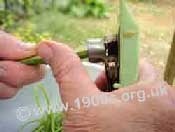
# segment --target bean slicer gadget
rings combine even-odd
[[[108,92],[112,91],[118,88],[124,87],[129,85],[132,84],[138,80],[138,70],[139,48],[139,29],[133,16],[125,0],[120,0],[120,4],[119,25],[119,30],[117,35],[113,36],[104,37],[103,39],[90,39],[87,41],[88,47],[88,53],[89,61],[93,63],[102,62],[105,64],[105,68],[107,80],[107,87],[105,91]]]
[[[86,58],[88,57],[90,62],[95,63],[101,62],[105,64],[105,69],[107,80],[107,85],[106,92],[110,92],[116,89],[127,86],[131,84],[132,84],[138,80],[138,70],[139,48],[139,29],[137,24],[125,0],[120,0],[119,17],[119,30],[117,34],[113,36],[109,36],[105,37],[102,39],[90,39],[87,41],[88,49],[81,51],[77,52],[80,58]],[[39,57],[37,56],[35,57],[29,58],[19,61],[25,64],[31,65],[35,65],[40,64],[45,62]]]

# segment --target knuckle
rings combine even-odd
[[[63,80],[65,80],[63,79],[71,74],[74,74],[70,72],[72,72],[76,69],[77,69],[80,64],[81,66],[81,61],[77,58],[79,57],[73,57],[66,60],[66,61],[61,64],[61,65],[62,66],[58,65],[55,67],[54,76],[55,77],[61,82]]]

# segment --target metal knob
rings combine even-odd
[[[89,62],[95,63],[100,62],[104,62],[106,57],[104,42],[104,40],[100,38],[95,38],[97,39],[91,39],[87,40],[88,50]]]

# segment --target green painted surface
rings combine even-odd
[[[132,84],[138,80],[138,72],[139,46],[139,41],[140,43],[139,36],[139,29],[137,24],[125,0],[120,0],[120,16],[119,14],[120,22],[120,79],[120,83],[122,87]]]

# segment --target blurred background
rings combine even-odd
[[[118,32],[118,20],[117,20],[119,4],[118,0],[0,0],[0,29],[10,33],[23,40],[28,42],[37,43],[43,39],[50,39],[67,44],[74,49],[85,47],[85,40],[89,38],[102,37],[106,35],[115,34]],[[140,56],[141,58],[146,57],[158,70],[161,74],[161,78],[166,63],[175,25],[175,0],[128,0],[129,5],[140,27],[141,33],[141,39]]]

